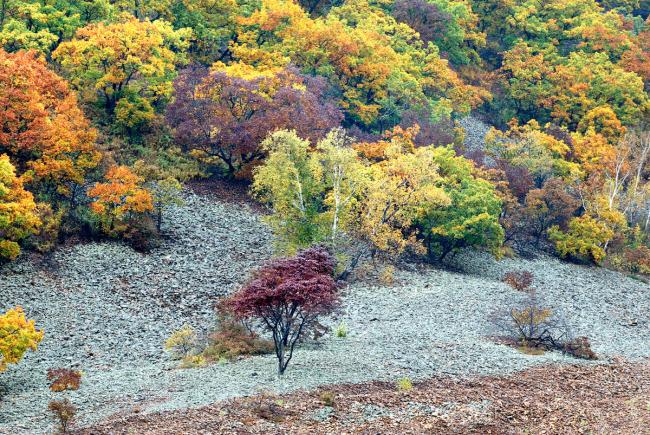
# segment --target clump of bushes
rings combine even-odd
[[[220,306],[218,310],[219,319],[217,328],[207,336],[207,339],[200,339],[196,331],[188,325],[184,326],[169,337],[165,343],[165,348],[174,359],[180,360],[179,368],[187,368],[202,367],[214,362],[231,361],[243,356],[265,354],[273,352],[273,342],[261,337],[249,328],[242,322],[237,320],[227,310],[225,306]]]
[[[619,253],[609,256],[611,257],[609,263],[614,269],[632,274],[645,275],[650,275],[650,248],[644,245],[636,247],[626,247]]]
[[[241,356],[267,354],[273,352],[273,342],[269,340],[262,338],[243,323],[237,320],[229,313],[225,309],[221,309],[220,311],[218,328],[208,336],[208,345],[202,353],[208,361],[234,360]]]
[[[564,345],[564,352],[569,354],[577,358],[590,360],[594,360],[598,359],[597,355],[592,351],[590,342],[587,337],[582,336],[566,342]]]
[[[54,392],[61,392],[67,390],[78,390],[81,382],[82,373],[80,371],[64,368],[58,368],[56,369],[49,369],[47,372],[47,379],[51,382],[50,386],[50,390]]]

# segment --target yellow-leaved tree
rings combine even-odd
[[[417,129],[402,130],[398,127],[393,131],[389,142],[379,141],[376,146],[383,149],[380,154],[371,152],[372,144],[366,144],[364,149],[372,155],[383,154],[380,161],[371,165],[363,201],[359,202],[357,213],[358,224],[356,230],[357,236],[371,244],[373,253],[382,252],[394,255],[401,254],[409,245],[417,251],[423,252],[424,248],[417,236],[416,221],[424,216],[431,209],[450,206],[451,200],[439,185],[441,180],[435,160],[434,147],[413,148],[412,137],[417,133]]]
[[[19,242],[37,231],[40,222],[36,214],[36,206],[32,194],[24,189],[22,181],[16,177],[15,170],[7,155],[0,155],[0,260],[14,260],[20,252]]]
[[[34,321],[26,319],[23,309],[20,306],[9,310],[4,314],[0,315],[0,372],[5,371],[8,364],[17,364],[28,350],[36,351],[38,344],[43,340],[44,332],[36,329]]]
[[[418,237],[416,222],[432,209],[450,205],[450,199],[438,184],[441,180],[437,170],[433,147],[414,148],[411,138],[417,131],[397,128],[387,141],[353,147],[350,139],[340,130],[333,130],[314,147],[291,131],[280,131],[269,136],[263,145],[268,157],[264,164],[256,169],[253,190],[257,197],[272,207],[274,212],[268,219],[278,239],[280,249],[285,252],[294,252],[298,249],[317,244],[328,245],[335,253],[350,258],[344,274],[349,272],[364,254],[393,256],[401,254],[408,246],[423,252],[423,246]]]
[[[175,66],[185,62],[185,53],[191,33],[190,29],[174,30],[171,24],[163,20],[153,22],[140,20],[125,13],[117,22],[107,24],[101,23],[91,24],[78,30],[74,39],[62,43],[53,53],[53,58],[60,63],[73,85],[86,100],[99,102],[109,116],[117,115],[117,121],[131,128],[134,120],[145,122],[153,116],[155,104],[167,99],[172,93],[172,81],[175,76]]]

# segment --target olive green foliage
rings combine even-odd
[[[474,165],[466,159],[457,156],[451,148],[435,148],[434,153],[434,161],[438,167],[441,178],[439,184],[452,201],[449,207],[431,209],[421,222],[422,234],[427,244],[429,255],[441,258],[464,247],[487,248],[496,254],[503,243],[504,231],[499,222],[502,204],[492,183],[478,176]]]

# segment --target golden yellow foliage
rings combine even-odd
[[[22,181],[16,177],[15,170],[7,155],[0,155],[0,260],[5,259],[13,260],[20,254],[20,248],[18,242],[35,233],[41,223],[36,214],[36,206],[32,194],[24,189]]]
[[[30,350],[35,351],[43,338],[44,334],[42,331],[36,330],[34,321],[26,319],[23,309],[21,307],[17,307],[9,310],[4,314],[0,316],[0,372],[5,371],[8,364],[16,364],[21,360],[26,351]]]
[[[145,179],[136,175],[127,166],[118,166],[110,168],[105,176],[106,183],[96,183],[94,187],[89,190],[88,195],[95,200],[91,205],[91,210],[101,218],[103,231],[111,235],[124,231],[128,225],[126,221],[134,215],[145,213],[153,210],[153,198],[149,191],[141,186]]]

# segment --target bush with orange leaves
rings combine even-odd
[[[515,271],[507,272],[503,277],[502,281],[510,286],[514,289],[522,292],[526,292],[530,291],[534,276],[531,272],[523,270],[525,271]]]
[[[47,374],[47,379],[51,382],[50,386],[50,390],[54,392],[61,392],[67,390],[78,390],[81,382],[82,373],[80,371],[63,368],[58,368],[56,369],[48,369]]]
[[[104,183],[97,183],[88,192],[89,197],[94,199],[90,206],[94,214],[99,218],[103,232],[113,238],[124,234],[142,217],[153,210],[153,198],[149,191],[142,186],[144,179],[136,175],[127,166],[114,166],[107,171]]]
[[[26,319],[23,309],[20,306],[9,310],[4,314],[0,315],[0,372],[5,371],[8,364],[17,364],[28,350],[34,351],[43,338],[44,333],[36,329],[34,321]]]

